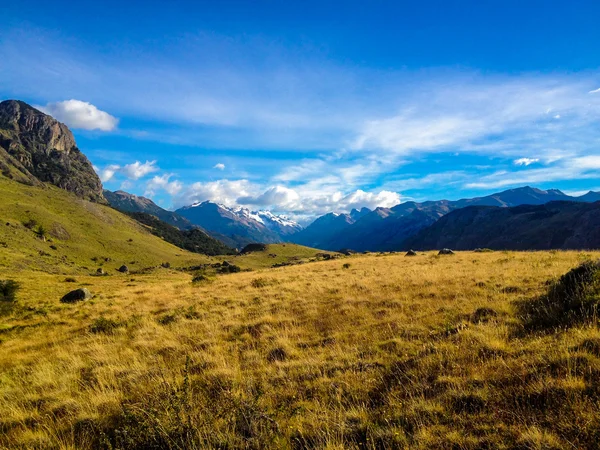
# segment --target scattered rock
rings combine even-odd
[[[96,272],[97,275],[105,275],[106,273],[104,269],[102,268],[98,268]]]
[[[161,265],[161,267],[169,269],[167,268],[171,268],[171,264],[168,262],[163,262]]]
[[[117,269],[119,272],[124,273],[128,273],[129,271],[128,267],[125,265],[123,265]]]
[[[443,248],[445,249],[440,250],[438,254],[439,255],[453,255],[455,254],[452,250],[448,248]]]
[[[232,264],[227,261],[223,261],[221,265],[223,267],[227,267],[231,265]]]
[[[61,303],[74,303],[87,300],[93,297],[92,296],[89,290],[85,288],[81,288],[72,291],[63,296],[60,300]]]
[[[417,256],[417,253],[413,250],[412,249],[408,251],[405,255],[406,256]]]
[[[356,252],[350,249],[345,248],[345,249],[338,250],[338,253],[345,254],[343,255],[349,256],[356,253]]]

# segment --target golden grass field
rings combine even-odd
[[[65,283],[65,276],[29,271],[14,274],[3,268],[0,277],[17,279],[23,284],[14,313],[0,318],[0,447],[57,449],[134,448],[183,448],[472,449],[597,449],[600,441],[600,333],[596,325],[582,324],[550,332],[524,332],[514,302],[544,294],[547,284],[588,258],[599,259],[600,253],[562,252],[461,252],[441,258],[432,252],[409,258],[402,254],[362,255],[273,269],[262,269],[220,276],[209,282],[191,284],[191,274],[160,268],[146,275],[76,276],[77,283]],[[96,295],[91,301],[70,305],[58,303],[62,294],[83,285]]]

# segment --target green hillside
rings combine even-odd
[[[176,247],[151,234],[143,225],[110,207],[86,201],[54,186],[29,186],[0,176],[0,272],[14,272],[28,269],[41,270],[51,273],[94,273],[100,266],[110,274],[124,263],[133,271],[165,262],[178,266],[210,262],[210,257],[191,253]]]

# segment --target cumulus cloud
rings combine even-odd
[[[59,121],[64,123],[72,128],[79,129],[91,130],[112,131],[117,127],[118,119],[93,105],[87,102],[73,99],[59,102],[49,103],[47,105],[38,107],[42,111],[52,116]]]
[[[108,165],[103,168],[93,167],[98,174],[102,182],[107,182],[113,179],[115,175],[120,174],[131,180],[137,180],[149,174],[160,170],[155,161],[146,161],[144,164],[139,161],[134,161],[136,162],[123,166],[112,164]]]
[[[148,182],[146,186],[146,190],[144,195],[148,196],[152,196],[156,194],[161,189],[165,191],[172,196],[177,195],[181,191],[183,187],[183,183],[177,180],[169,181],[173,174],[166,174],[159,176],[155,176],[150,180]]]
[[[103,169],[100,170],[98,174],[102,182],[106,182],[110,181],[119,170],[120,166],[112,164],[107,166]]]
[[[217,164],[213,166],[214,169],[223,170],[225,169],[225,164],[221,163],[217,163]]]
[[[518,166],[528,166],[534,163],[539,162],[539,158],[528,158],[524,157],[526,158],[520,158],[513,161],[514,164]]]
[[[126,165],[119,170],[126,176],[126,177],[130,179],[137,180],[151,173],[160,170],[156,165],[156,160],[153,161],[146,161],[144,164],[139,161]]]
[[[292,208],[300,204],[300,195],[295,190],[282,186],[274,186],[257,196],[244,196],[237,199],[237,203],[244,205],[253,205],[262,206],[275,205],[279,207],[287,207]]]
[[[216,181],[208,182],[197,182],[184,187],[179,194],[173,197],[173,202],[176,207],[188,205],[197,202],[202,202],[208,200],[230,206],[237,206],[237,198],[256,195],[259,187],[244,179],[231,181],[226,179]]]
[[[275,186],[268,189],[259,195],[242,197],[237,199],[237,203],[243,205],[253,205],[270,208],[279,211],[290,212],[297,215],[318,215],[333,211],[338,212],[348,212],[354,208],[358,209],[365,207],[372,209],[379,207],[391,207],[400,203],[400,195],[396,192],[383,190],[378,192],[366,192],[360,189],[349,193],[345,193],[338,191],[328,193],[324,192],[316,192],[309,188],[300,187],[296,189],[292,189],[282,186]]]

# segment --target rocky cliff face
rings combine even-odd
[[[50,183],[71,192],[80,197],[92,201],[106,203],[102,191],[102,184],[89,161],[77,147],[73,136],[67,126],[25,103],[20,101],[9,100],[0,103],[0,169],[4,175],[22,182],[34,183],[38,181]]]

